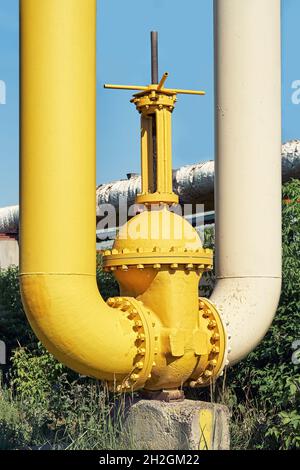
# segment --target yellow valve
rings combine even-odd
[[[158,204],[163,203],[171,205],[178,203],[178,197],[172,192],[172,145],[171,116],[174,109],[178,94],[205,95],[204,91],[187,90],[177,89],[169,89],[164,87],[166,81],[168,77],[167,71],[163,75],[159,83],[146,86],[133,86],[105,84],[104,87],[110,89],[135,90],[139,90],[139,93],[135,94],[131,102],[134,103],[141,116],[141,158],[142,180],[142,190],[135,200],[139,204]]]
[[[147,86],[103,85],[105,88],[137,90],[131,101],[136,107],[141,116],[141,149],[142,189],[135,202],[147,205],[148,210],[136,216],[121,228],[112,250],[104,253],[103,261],[104,269],[113,273],[118,281],[123,296],[136,298],[157,317],[154,336],[158,340],[155,347],[153,368],[144,386],[147,391],[173,390],[184,385],[195,387],[207,386],[219,376],[224,368],[227,354],[227,335],[221,318],[216,308],[205,299],[198,299],[198,286],[203,272],[212,270],[212,250],[203,249],[199,236],[193,227],[184,219],[170,211],[168,207],[178,202],[178,198],[172,191],[171,117],[179,93],[198,95],[205,95],[203,91],[184,90],[164,88],[169,74],[165,72],[158,83],[158,72],[152,62],[152,75],[156,76],[153,83]],[[156,56],[153,63],[157,64]]]
[[[155,319],[153,336],[156,341],[152,371],[145,383],[144,388],[152,391],[174,389],[181,386],[202,387],[207,386],[221,374],[224,368],[227,356],[227,334],[218,310],[206,299],[198,299],[198,286],[203,272],[212,270],[212,250],[203,248],[198,233],[185,219],[164,207],[157,210],[147,210],[134,217],[121,228],[111,251],[106,249],[103,259],[104,270],[113,272],[119,284],[123,298],[136,298],[147,309],[151,312],[151,318]],[[128,266],[126,270],[122,269],[124,265]]]

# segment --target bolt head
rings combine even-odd
[[[138,311],[134,308],[130,309],[130,313],[129,311],[131,317],[134,318],[138,313]]]
[[[214,341],[218,341],[220,339],[220,335],[218,333],[214,333],[212,337],[213,342]]]
[[[116,300],[114,298],[110,298],[107,300],[107,304],[111,307],[114,307],[116,303]]]
[[[130,302],[128,301],[124,301],[124,302],[121,306],[123,311],[127,311],[131,306]]]
[[[186,270],[192,270],[194,266],[192,265],[194,264],[189,263],[191,264],[187,264],[186,266]]]

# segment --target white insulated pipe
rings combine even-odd
[[[230,365],[238,362],[256,347],[268,330],[277,309],[281,288],[281,55],[280,0],[214,0],[215,13],[216,127],[216,264],[217,284],[210,300],[219,308],[230,325],[231,342]]]

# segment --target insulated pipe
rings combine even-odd
[[[131,372],[137,352],[135,343],[137,335],[132,322],[123,311],[110,308],[100,296],[96,286],[95,217],[96,67],[96,0],[21,0],[20,7],[21,33],[21,211],[20,215],[21,253],[20,278],[22,299],[29,320],[34,331],[47,348],[62,362],[71,368],[83,374],[107,380],[121,380]]]
[[[232,365],[244,358],[261,340],[269,328],[277,308],[281,287],[281,67],[280,0],[215,0],[215,52],[216,74],[216,260],[217,284],[211,299],[229,321],[232,339],[229,360]]]
[[[184,166],[173,171],[173,190],[175,194],[179,196],[180,204],[205,204],[205,210],[213,210],[214,206],[214,187],[215,165],[215,161],[207,161]],[[98,213],[100,214],[101,204],[111,204],[118,210],[120,197],[126,198],[128,206],[134,204],[136,196],[141,190],[141,177],[137,175],[126,180],[121,180],[99,185],[96,192]],[[293,140],[282,145],[282,183],[286,183],[293,178],[300,178],[300,140]],[[266,181],[268,180],[268,173],[263,175]],[[238,151],[241,157],[242,149]],[[227,171],[234,172],[234,168]],[[255,179],[251,183],[255,185]],[[263,171],[263,166],[260,171]]]
[[[173,192],[179,196],[181,204],[187,203],[200,204],[205,204],[205,210],[212,210],[214,206],[214,161],[209,161],[185,166],[173,171]],[[126,180],[122,180],[104,184],[98,186],[96,193],[97,202],[96,209],[100,215],[100,205],[110,203],[118,210],[120,197],[127,198],[128,205],[134,204],[136,196],[141,190],[141,177],[137,175]],[[300,178],[300,140],[291,140],[282,145],[282,182],[285,183],[289,181],[293,178]],[[19,229],[19,206],[0,208],[0,233],[16,233]],[[76,186],[74,186],[72,191],[76,191]]]

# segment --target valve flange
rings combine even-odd
[[[142,302],[130,297],[115,297],[107,299],[107,304],[112,308],[118,309],[123,312],[125,317],[132,321],[132,327],[136,334],[136,339],[135,344],[136,350],[136,354],[131,373],[120,382],[116,381],[108,382],[109,389],[115,392],[120,392],[133,391],[142,388],[150,377],[157,349],[158,334],[156,334],[157,326],[152,312],[147,308],[145,308]]]

